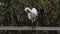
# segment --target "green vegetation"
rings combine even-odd
[[[0,0],[0,27],[1,25],[6,26],[26,26],[31,24],[31,22],[27,17],[27,15],[24,10],[25,7],[31,7],[29,8],[33,7],[37,8],[37,9],[39,13],[39,15],[35,23],[36,25],[38,21],[38,25],[41,26],[60,26],[60,20],[59,16],[60,18],[59,14],[60,16],[60,11],[59,0],[28,0],[30,1],[26,0]],[[29,22],[29,23],[28,24],[28,22]]]
[[[29,8],[33,7],[37,8],[37,9],[39,13],[39,15],[35,23],[33,23],[37,26],[47,26],[47,27],[51,26],[54,27],[52,26],[59,27],[60,27],[60,0],[0,0],[0,26],[31,26],[32,23],[31,22],[27,17],[27,13],[25,13],[24,8],[27,7],[31,7]],[[37,33],[39,34],[39,30]],[[21,31],[20,30],[20,32],[21,32]],[[24,32],[25,32],[25,31],[24,30]],[[0,34],[1,34],[1,33],[0,32]],[[23,32],[23,34],[24,34],[24,33]],[[30,34],[31,34],[31,33],[30,32]]]

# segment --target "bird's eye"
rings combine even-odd
[[[28,11],[27,9],[28,13],[30,13],[29,9]]]

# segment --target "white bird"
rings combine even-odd
[[[32,23],[35,21],[37,16],[38,16],[38,12],[36,8],[29,9],[31,8],[27,7],[26,6],[25,10],[28,14],[28,18],[32,21]],[[28,13],[28,11],[29,11],[29,12]]]

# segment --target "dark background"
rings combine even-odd
[[[38,11],[38,13],[39,13],[37,18],[35,22],[33,23],[37,26],[53,26],[57,27],[55,26],[60,27],[60,11],[59,13],[60,9],[59,11],[60,7],[59,1],[60,2],[59,0],[0,0],[0,5],[1,3],[0,8],[0,26],[31,26],[31,21],[28,19],[27,15],[28,14],[24,11],[25,7],[30,7],[31,8],[35,7]]]
[[[33,7],[35,7],[38,10],[39,13],[39,16],[37,17],[36,21],[34,22],[35,26],[46,26],[46,27],[50,27],[51,26],[51,27],[60,27],[60,12],[59,11],[60,11],[60,0],[0,0],[0,26],[31,26],[32,23],[31,22],[27,17],[27,13],[24,10],[25,7],[29,7],[32,8]],[[32,31],[0,31],[1,33],[0,34],[27,34],[28,33],[28,34],[32,34]],[[33,34],[35,33],[35,34],[57,34],[57,31],[44,31],[44,33],[43,33],[43,31],[35,31],[35,32],[33,32]],[[46,33],[45,33],[46,32]]]

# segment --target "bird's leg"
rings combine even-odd
[[[33,21],[32,20],[32,29],[34,25]]]
[[[34,21],[32,21],[32,30],[34,30]]]

